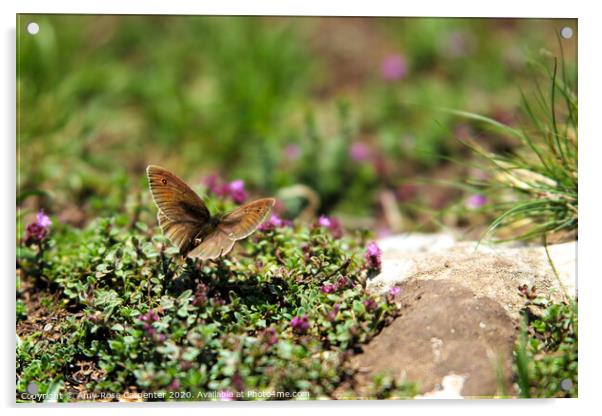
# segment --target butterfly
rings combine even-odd
[[[200,197],[182,180],[172,173],[161,167],[149,164],[147,171],[149,186],[153,199],[158,208],[158,222],[163,232],[178,249],[183,256],[205,260],[214,259],[227,254],[231,251],[236,241],[246,238],[254,232],[261,223],[265,221],[275,203],[275,199],[267,198],[256,200],[225,214],[211,215],[208,209]]]

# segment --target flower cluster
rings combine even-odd
[[[273,230],[287,226],[292,226],[292,222],[290,220],[286,220],[281,218],[276,214],[271,214],[270,218],[261,224],[258,229],[262,231],[268,231]]]
[[[158,315],[155,311],[151,310],[148,312],[140,316],[139,320],[143,323],[143,327],[147,336],[156,342],[163,342],[166,340],[166,336],[163,334],[158,334],[152,324],[160,319]]]
[[[208,301],[208,294],[209,288],[205,283],[201,282],[199,282],[196,287],[196,291],[195,291],[193,300],[192,302],[194,306],[201,307],[206,305]]]
[[[405,77],[407,73],[407,64],[406,59],[402,55],[396,54],[391,54],[384,58],[381,64],[381,74],[384,80],[389,81],[396,81],[401,79]]]
[[[262,335],[262,339],[264,343],[271,346],[272,345],[276,344],[278,341],[278,335],[276,329],[272,327],[268,327],[263,333]]]
[[[395,301],[395,300],[401,292],[401,288],[397,286],[392,286],[394,287],[391,287],[386,295],[386,298],[389,303],[391,303]]]
[[[365,307],[367,311],[372,311],[378,308],[378,304],[374,299],[370,297],[363,302],[364,306]]]
[[[380,271],[382,266],[382,262],[381,257],[382,253],[380,247],[374,242],[370,242],[367,246],[365,254],[365,259],[367,263],[368,269],[376,271]]]
[[[25,239],[27,244],[39,244],[46,236],[52,223],[48,216],[44,214],[43,210],[40,210],[37,215],[35,221],[27,225],[26,230],[26,235]]]
[[[339,220],[334,217],[330,217],[323,215],[318,218],[318,226],[329,229],[333,237],[337,239],[341,238],[343,234],[342,226]]]
[[[333,306],[332,310],[329,311],[326,317],[326,320],[330,322],[334,321],[340,309],[340,303],[339,305],[338,303]]]
[[[210,175],[203,180],[204,184],[207,188],[208,192],[219,197],[230,197],[235,203],[240,205],[245,202],[248,197],[248,195],[245,189],[245,185],[244,181],[239,179],[228,183],[223,181],[216,175]]]
[[[361,142],[355,142],[350,146],[349,153],[352,160],[356,162],[362,162],[368,160],[370,157],[370,151],[369,147],[365,144]]]
[[[291,325],[294,331],[298,333],[303,333],[307,331],[309,329],[310,325],[309,319],[307,315],[302,315],[304,316],[295,316],[291,321]]]
[[[466,199],[466,206],[470,209],[477,209],[482,207],[487,204],[487,199],[485,195],[475,194],[477,195],[473,195]]]
[[[340,276],[337,280],[335,284],[331,284],[327,283],[321,286],[321,291],[326,294],[333,293],[341,289],[349,287],[354,287],[353,282],[349,278],[345,276]]]
[[[322,292],[327,294],[329,293],[333,293],[337,290],[337,286],[333,284],[324,284],[321,288],[321,290]]]

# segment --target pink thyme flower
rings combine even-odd
[[[207,188],[208,193],[210,193],[220,197],[227,196],[229,193],[229,189],[228,185],[224,184],[218,175],[213,174],[206,177],[203,181],[203,183]]]
[[[326,284],[321,287],[321,291],[326,294],[335,292],[337,290],[337,286],[332,284]]]
[[[289,161],[294,161],[298,159],[301,155],[302,151],[301,152],[301,147],[297,144],[292,143],[290,144],[289,144],[285,147],[284,152],[285,158]]]
[[[263,337],[264,342],[271,346],[272,345],[276,344],[278,341],[278,335],[276,329],[272,327],[268,327],[264,332]]]
[[[239,179],[233,181],[229,183],[225,182],[215,174],[213,174],[206,177],[203,182],[209,194],[213,194],[219,197],[229,197],[238,205],[244,203],[248,196],[248,195],[245,189],[245,184],[243,180]]]
[[[27,243],[37,243],[41,242],[44,238],[48,234],[49,228],[52,224],[52,222],[48,216],[44,214],[44,210],[40,210],[36,216],[36,221],[31,223],[27,225],[26,230],[26,235],[25,239]]]
[[[52,225],[52,222],[48,216],[44,214],[43,210],[40,210],[36,216],[37,222],[41,227],[43,227],[47,228]]]
[[[277,214],[271,214],[270,218],[266,221],[261,224],[258,228],[262,231],[268,231],[273,230],[277,228],[279,228],[285,225],[285,221],[280,218]]]
[[[377,302],[372,298],[369,298],[363,302],[364,305],[367,310],[370,311],[375,310],[378,306]]]
[[[336,285],[337,289],[345,288],[350,287],[354,287],[354,285],[352,281],[346,276],[341,276],[341,277],[337,279]]]
[[[391,54],[384,58],[381,64],[381,74],[384,80],[389,81],[394,81],[399,80],[405,77],[407,73],[407,63],[405,59],[402,55],[396,54]]]
[[[487,203],[487,199],[484,195],[476,194],[478,195],[473,195],[466,199],[466,206],[471,209],[477,209],[483,206]]]
[[[389,294],[393,296],[397,296],[401,291],[401,288],[397,286],[396,286],[389,288]]]
[[[155,322],[159,320],[158,314],[153,310],[149,310],[146,314],[141,315],[138,319],[143,323],[143,327],[146,334],[151,339],[156,342],[163,342],[166,340],[166,336],[163,334],[157,334],[156,329],[151,325]]]
[[[340,309],[340,304],[335,304],[332,309],[333,310],[329,311],[326,317],[326,320],[332,322],[330,321],[334,321]]]
[[[234,181],[230,182],[229,187],[229,192],[230,196],[235,203],[240,205],[240,204],[244,203],[248,196],[245,190],[245,186],[244,181],[239,179]]]
[[[323,215],[319,217],[318,224],[321,226],[326,228],[330,228],[332,223],[331,222],[330,218],[329,218],[326,216]]]
[[[323,215],[318,218],[318,225],[324,228],[328,228],[335,239],[341,238],[343,234],[342,226],[338,219],[334,217],[328,217]]]
[[[366,247],[365,258],[369,269],[374,270],[380,270],[382,265],[381,257],[382,253],[378,245],[374,242],[370,242]]]
[[[351,146],[349,150],[350,156],[353,161],[360,162],[368,160],[370,156],[370,151],[369,147],[365,144],[361,142],[354,142]]]
[[[300,333],[302,333],[308,330],[310,326],[308,315],[304,315],[302,316],[295,316],[291,321],[291,325],[294,331]]]

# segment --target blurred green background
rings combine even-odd
[[[18,136],[18,207],[30,213],[42,207],[65,223],[81,227],[95,217],[150,206],[144,169],[148,163],[163,165],[202,191],[202,178],[216,173],[226,180],[243,179],[253,196],[275,195],[300,199],[297,205],[290,203],[288,215],[297,216],[308,202],[311,210],[303,212],[308,218],[323,214],[340,216],[348,227],[366,227],[384,233],[425,225],[424,210],[442,210],[468,196],[455,188],[438,186],[431,181],[461,181],[479,173],[470,168],[471,153],[457,138],[472,137],[489,150],[510,153],[516,144],[445,112],[441,108],[459,109],[482,114],[511,125],[522,122],[519,110],[522,92],[535,88],[529,61],[541,56],[560,56],[561,45],[568,74],[576,74],[577,20],[397,18],[371,18],[19,15],[17,36]],[[557,35],[564,26],[573,27],[574,37],[564,40]],[[29,22],[38,22],[40,32],[33,36],[25,30]],[[465,219],[454,216],[447,225],[460,226]],[[154,220],[154,210],[143,209],[149,222]]]

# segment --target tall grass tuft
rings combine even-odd
[[[522,91],[524,113],[527,117],[519,129],[478,114],[460,111],[452,111],[457,115],[482,123],[495,131],[518,139],[520,143],[518,150],[510,154],[492,154],[473,140],[463,140],[485,163],[483,167],[490,175],[486,182],[474,183],[493,197],[495,211],[501,212],[490,225],[485,236],[499,228],[509,229],[511,237],[502,240],[528,240],[558,233],[576,232],[578,224],[577,126],[578,128],[576,81],[568,78],[563,58],[560,70],[556,57],[551,66],[539,65],[546,76],[548,85],[544,88],[538,80],[534,81],[534,93],[529,96]]]

